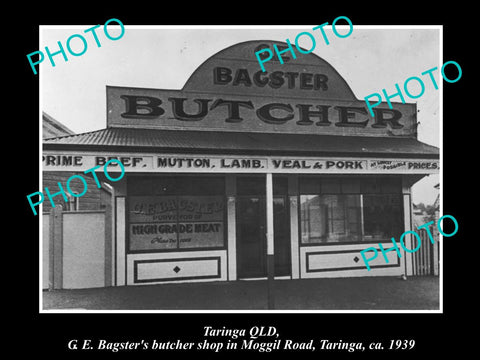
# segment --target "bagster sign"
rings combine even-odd
[[[232,46],[214,55],[202,64],[191,76],[182,90],[165,90],[107,86],[107,126],[112,127],[128,127],[162,129],[182,129],[256,132],[327,134],[358,136],[416,136],[416,104],[394,103],[391,110],[386,102],[374,108],[375,116],[370,116],[365,102],[357,99],[343,78],[326,61],[311,53],[302,55],[293,62],[286,62],[281,65],[272,63],[265,73],[259,70],[254,53],[261,46],[273,46],[273,42],[252,41]]]

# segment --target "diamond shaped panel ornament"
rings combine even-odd
[[[174,272],[177,273],[181,270],[178,266],[175,266],[173,269]]]
[[[359,259],[356,255],[353,259],[356,264],[359,260]]]

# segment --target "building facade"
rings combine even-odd
[[[266,277],[272,270],[275,277],[291,279],[322,277],[395,276],[412,273],[412,256],[402,249],[401,259],[394,250],[387,253],[388,262],[381,256],[370,262],[370,272],[361,259],[360,250],[383,243],[385,248],[393,247],[391,237],[398,241],[403,231],[412,230],[411,186],[423,177],[439,171],[439,149],[417,141],[417,112],[415,104],[383,103],[374,109],[375,117],[370,116],[365,102],[357,99],[347,83],[331,65],[313,53],[266,64],[266,72],[262,72],[254,55],[258,49],[284,43],[269,41],[249,41],[234,45],[215,54],[198,67],[181,90],[168,90],[107,86],[107,128],[92,132],[43,140],[43,171],[72,171],[81,173],[114,158],[124,163],[125,175],[118,181],[109,181],[99,167],[97,175],[100,180],[110,183],[113,189],[113,235],[107,241],[112,253],[106,254],[112,275],[111,285],[133,285],[169,282],[228,281]],[[407,236],[404,244],[411,249],[412,239]],[[121,167],[111,165],[108,171],[119,172]]]

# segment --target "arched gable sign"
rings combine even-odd
[[[181,90],[169,90],[117,87],[107,86],[107,127],[127,127],[161,129],[193,129],[203,131],[228,131],[323,134],[361,136],[407,136],[416,137],[416,104],[393,103],[393,109],[389,109],[387,102],[374,109],[375,117],[371,117],[364,101],[357,99],[347,83],[330,64],[313,53],[303,54],[298,53],[294,60],[288,52],[282,54],[283,65],[280,61],[268,61],[265,73],[260,68],[255,52],[267,47],[272,49],[275,43],[281,51],[287,43],[266,40],[243,42],[224,49],[209,58],[195,70]]]

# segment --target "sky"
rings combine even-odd
[[[249,40],[271,40],[284,41],[289,38],[292,43],[300,31],[307,31],[316,36],[317,42],[313,52],[331,64],[347,82],[357,98],[362,100],[366,96],[384,89],[393,95],[396,82],[402,89],[405,79],[417,75],[425,81],[425,93],[417,99],[405,98],[408,103],[417,103],[418,140],[440,148],[441,126],[441,103],[442,83],[439,71],[434,74],[440,89],[435,90],[429,78],[420,74],[436,66],[440,69],[442,64],[441,53],[442,27],[408,26],[353,26],[353,32],[346,38],[335,37],[330,26],[325,28],[330,43],[326,45],[319,34],[311,30],[316,25],[278,26],[211,26],[207,27],[201,26],[125,26],[124,36],[120,37],[120,28],[113,25],[108,26],[109,35],[120,38],[114,42],[107,38],[101,26],[95,31],[101,47],[97,47],[91,33],[82,33],[93,26],[88,24],[84,26],[40,26],[39,50],[43,50],[47,45],[52,52],[58,50],[57,42],[61,41],[65,48],[66,39],[75,34],[83,34],[87,41],[87,49],[84,54],[74,57],[67,52],[68,62],[64,61],[61,55],[54,56],[56,66],[52,67],[47,58],[40,66],[40,109],[75,132],[80,133],[106,128],[106,85],[163,89],[181,89],[189,77],[198,66],[215,53],[236,43]],[[439,192],[434,187],[439,181],[439,175],[429,175],[414,185],[412,190],[414,203],[433,204]],[[73,52],[81,52],[83,45],[77,37],[70,42]],[[408,86],[412,94],[420,92],[412,81]],[[337,26],[338,33],[347,33],[348,28]],[[312,43],[305,42],[304,47],[309,49]],[[401,101],[398,97],[391,101]]]

